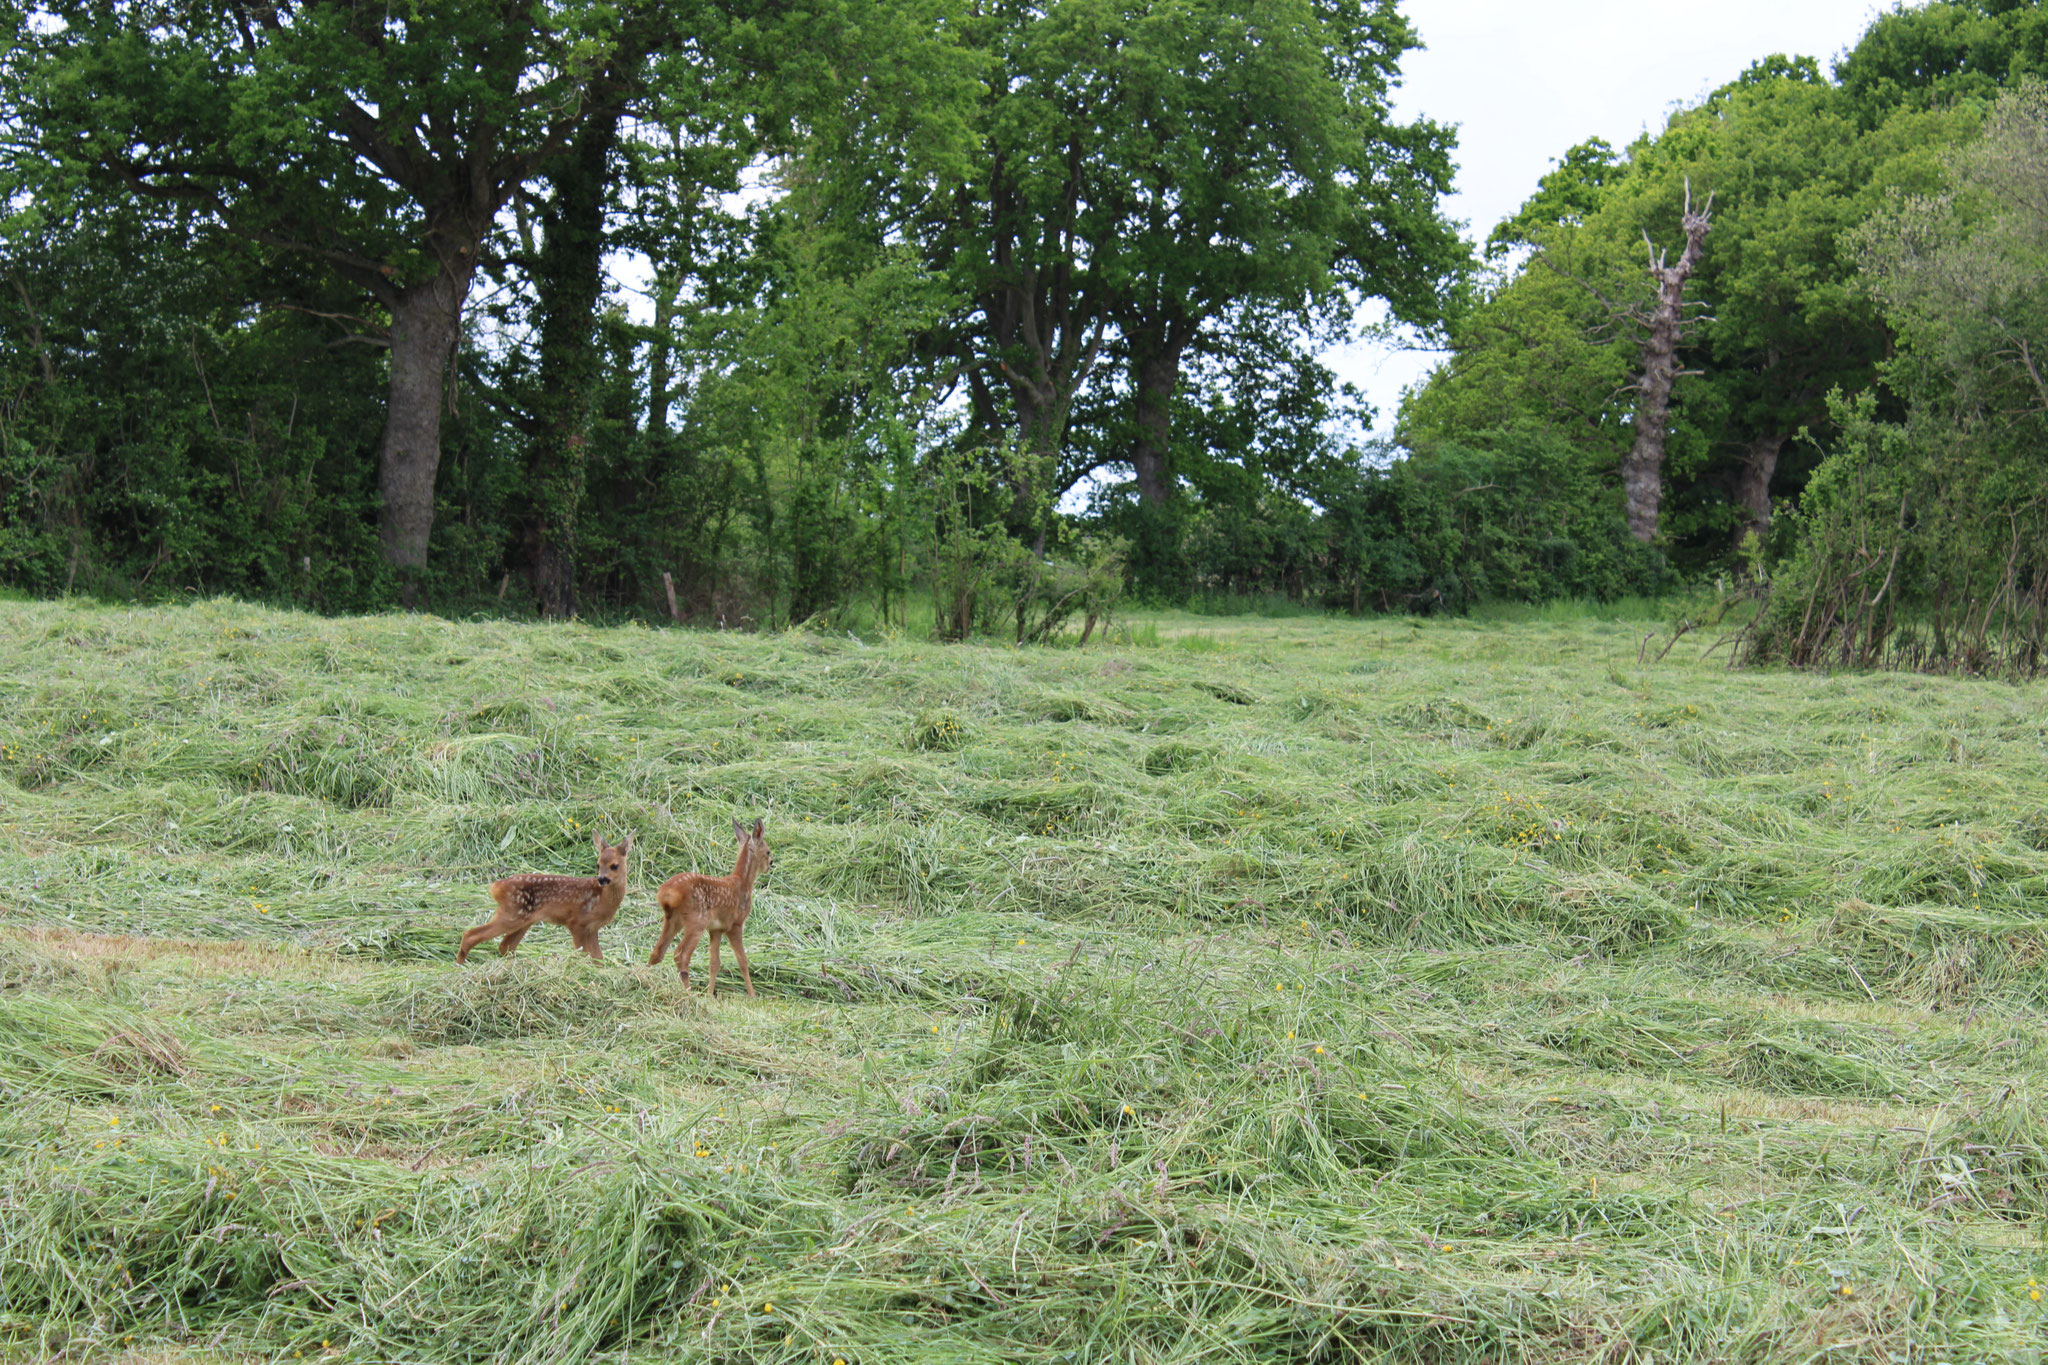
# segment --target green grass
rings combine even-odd
[[[1649,598],[1632,595],[1604,602],[1588,598],[1557,598],[1538,603],[1501,601],[1475,605],[1470,614],[1475,622],[1494,624],[1539,624],[1556,625],[1577,622],[1629,622],[1655,624],[1683,616],[1699,617],[1713,612],[1717,604],[1717,596],[1703,592],[1684,599]],[[1739,620],[1746,620],[1750,609],[1745,605]]]
[[[2048,689],[1922,677],[1728,673],[1708,631],[1640,664],[1643,616],[1495,622],[1143,616],[1083,652],[374,617],[333,621],[214,601],[172,610],[0,604],[0,1356],[65,1360],[1366,1361],[2039,1360],[2048,1339],[2048,903]],[[765,815],[776,855],[747,934],[759,998],[685,996],[671,967],[648,968],[661,877],[730,866],[732,818]],[[595,967],[544,926],[511,958],[451,962],[459,933],[491,910],[483,884],[511,870],[587,873],[591,830],[635,834],[633,889]]]

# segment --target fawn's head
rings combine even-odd
[[[633,837],[630,833],[619,846],[614,847],[606,844],[601,835],[593,833],[593,842],[597,850],[599,867],[597,880],[602,887],[616,880],[623,883],[626,875],[627,857],[633,842]]]
[[[758,818],[750,829],[735,819],[733,826],[740,843],[741,863],[751,865],[756,877],[772,864],[772,854],[765,841],[764,830],[764,820]]]

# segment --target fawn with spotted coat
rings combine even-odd
[[[736,820],[732,824],[740,844],[734,873],[724,878],[695,873],[679,873],[662,884],[657,895],[664,917],[661,933],[648,963],[658,965],[678,931],[684,936],[676,955],[678,973],[686,991],[689,987],[689,963],[700,937],[710,933],[710,958],[707,994],[714,995],[719,965],[719,935],[728,937],[749,997],[755,995],[742,936],[750,911],[755,882],[773,860],[764,836],[764,822],[758,819],[750,830]]]
[[[487,923],[464,932],[456,960],[463,963],[475,944],[502,935],[498,950],[501,956],[509,955],[533,926],[544,921],[567,927],[575,944],[596,961],[603,961],[597,935],[617,914],[627,887],[627,857],[634,839],[630,833],[618,847],[608,846],[600,835],[592,834],[600,865],[597,877],[581,878],[547,874],[522,874],[498,880],[488,888],[498,907],[496,915]]]

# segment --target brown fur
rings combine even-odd
[[[755,994],[741,934],[750,912],[754,883],[773,861],[759,819],[750,830],[735,820],[734,829],[740,841],[735,871],[729,876],[719,877],[687,872],[670,878],[658,889],[658,900],[665,916],[660,936],[648,962],[658,965],[678,931],[684,936],[676,955],[679,976],[686,991],[689,986],[689,964],[699,938],[710,933],[710,959],[707,995],[714,995],[719,965],[719,938],[722,933],[730,942],[749,997]]]
[[[579,878],[547,874],[523,874],[498,880],[488,888],[499,909],[489,922],[464,932],[456,960],[462,963],[476,943],[503,935],[498,951],[501,956],[510,955],[533,925],[544,921],[562,925],[570,931],[574,943],[596,961],[602,961],[598,932],[615,918],[625,893],[628,873],[627,856],[633,841],[631,834],[615,849],[594,833],[593,842],[598,852],[599,876]]]

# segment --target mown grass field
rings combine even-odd
[[[1084,652],[388,618],[326,620],[217,601],[165,611],[0,603],[0,1354],[30,1359],[456,1361],[2037,1361],[2048,1329],[2048,688],[1920,677],[1729,673],[1700,636],[1640,665],[1641,623],[1157,619]],[[746,935],[760,996],[685,997],[670,966],[649,968],[656,883],[674,870],[730,868],[732,818],[765,815],[776,858]],[[632,891],[595,967],[544,926],[509,960],[451,961],[460,930],[487,918],[485,882],[512,869],[588,874],[591,830],[637,834]]]

